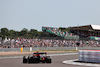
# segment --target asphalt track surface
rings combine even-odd
[[[64,64],[63,61],[65,60],[69,60],[78,59],[78,54],[74,54],[76,55],[64,55],[56,56],[52,56],[52,63],[50,64],[44,63],[30,64],[23,64],[22,61],[23,60],[22,57],[18,58],[8,58],[0,59],[0,67],[90,67],[88,66],[82,66],[78,65]]]

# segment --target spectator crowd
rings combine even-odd
[[[67,30],[62,30],[58,28],[47,27],[43,27],[42,30],[56,35],[62,37],[64,37],[66,39],[79,39],[79,36],[77,35],[71,34],[73,33],[68,33]]]
[[[43,27],[43,30],[48,30],[53,33],[60,36],[69,36],[67,35],[72,36],[72,33],[68,33],[67,31],[64,32],[62,31],[58,28],[47,27]]]
[[[81,43],[80,44],[79,47],[100,47],[100,41],[96,41],[88,40],[90,41],[85,41],[79,40],[81,41],[75,40],[62,40],[48,39],[36,39],[32,38],[34,39],[22,38],[19,38],[15,39],[10,39],[12,40],[8,39],[3,40],[5,41],[0,40],[0,48],[19,48],[23,46],[24,47],[76,47],[77,46],[77,42]]]

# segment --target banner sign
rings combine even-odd
[[[92,37],[91,35],[90,39],[93,40],[100,40],[100,37]]]
[[[79,50],[79,61],[88,62],[100,63],[100,50]]]

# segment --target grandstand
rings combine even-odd
[[[79,39],[79,36],[74,35],[71,33],[66,32],[68,31],[63,32],[65,31],[61,31],[61,29],[52,27],[42,27],[42,31],[48,33],[52,33],[50,34],[55,35],[61,38],[66,39],[74,39],[75,40]]]
[[[78,39],[83,40],[90,40],[88,39],[93,40],[100,40],[100,25],[82,25],[84,26],[80,26],[70,27],[69,32],[69,34],[66,30],[65,32],[61,31],[61,29],[52,27],[42,27],[42,31],[49,33],[51,33],[53,35],[57,35],[55,36],[61,37],[65,39],[69,39],[78,40]]]
[[[80,39],[84,38],[83,39],[85,38],[86,39],[96,40],[100,40],[100,25],[83,25],[85,26],[80,26],[72,27],[70,28],[70,32],[80,36]]]

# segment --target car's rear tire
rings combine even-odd
[[[47,59],[46,62],[47,63],[51,63],[53,61],[51,59]]]
[[[27,60],[25,56],[23,56],[23,63],[27,63]]]
[[[30,63],[30,57],[27,58],[27,63]]]

